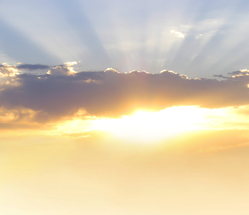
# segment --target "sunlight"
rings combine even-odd
[[[249,110],[249,106],[241,106],[237,108],[231,107],[213,109],[203,108],[196,106],[178,106],[176,107],[170,107],[157,112],[153,112],[141,110],[137,110],[134,114],[129,116],[125,115],[120,118],[101,118],[89,116],[83,119],[81,119],[80,115],[75,117],[73,120],[66,120],[56,125],[56,129],[47,133],[53,136],[64,136],[76,138],[89,137],[91,132],[103,132],[112,137],[128,142],[147,143],[151,144],[158,143],[165,139],[192,132],[203,130],[229,130],[233,129],[242,130],[249,128],[248,121],[249,119],[242,114]],[[86,114],[83,110],[83,115]]]
[[[93,129],[110,132],[114,136],[123,140],[129,140],[143,142],[149,142],[153,143],[172,136],[180,134],[186,132],[197,130],[201,128],[201,124],[205,122],[204,114],[206,110],[193,106],[182,106],[178,107],[173,107],[157,112],[138,111],[131,116],[124,116],[119,119],[107,119],[105,118],[93,121]]]

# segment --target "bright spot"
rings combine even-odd
[[[178,31],[173,30],[169,31],[174,34],[178,37],[180,38],[184,38],[186,36],[184,34]]]
[[[186,132],[200,129],[200,124],[205,122],[204,115],[205,110],[194,106],[182,106],[178,107],[173,107],[157,112],[137,111],[134,115],[130,116],[123,116],[122,118],[118,119],[102,118],[93,122],[93,129],[110,132],[113,135],[124,140],[133,140],[145,142],[153,142],[161,140],[165,138],[180,134]]]
[[[73,61],[71,62],[65,62],[64,65],[69,66],[73,66],[79,63],[77,61]]]
[[[249,106],[241,106],[237,108],[231,107],[214,109],[200,108],[197,106],[180,106],[176,107],[171,107],[157,112],[139,111],[130,116],[123,116],[120,118],[104,118],[92,117],[90,116],[82,119],[82,114],[84,115],[87,113],[83,110],[78,111],[74,119],[62,122],[57,125],[55,130],[49,131],[53,135],[65,136],[77,138],[90,136],[92,135],[88,132],[97,131],[105,132],[112,136],[128,143],[130,142],[145,143],[153,144],[162,140],[172,137],[181,135],[190,132],[205,130],[218,130],[241,129],[249,129],[248,118],[242,113],[247,113],[249,110]]]

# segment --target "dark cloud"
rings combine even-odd
[[[51,67],[47,65],[37,64],[20,64],[16,66],[14,66],[6,64],[0,64],[0,75],[3,76],[14,76],[20,72],[20,71],[25,70],[30,70],[28,71],[37,70],[47,70],[51,68]],[[60,67],[65,67],[66,70],[65,64]]]
[[[166,71],[156,74],[135,71],[128,73],[119,73],[113,70],[102,71],[98,72],[88,72],[68,73],[68,69],[58,66],[49,74],[42,75],[22,74],[17,75],[7,84],[2,84],[2,88],[0,94],[0,107],[8,109],[15,109],[19,108],[35,111],[36,115],[33,116],[33,120],[39,122],[44,122],[72,116],[80,109],[85,110],[87,115],[115,117],[131,113],[138,109],[160,110],[171,106],[186,105],[198,105],[202,107],[215,108],[244,105],[249,104],[249,90],[247,86],[249,82],[249,76],[243,75],[229,77],[225,80],[207,79],[189,79],[184,75]]]
[[[243,70],[234,71],[227,74],[235,76],[241,75],[244,76],[245,75],[249,75],[249,71],[245,69]]]
[[[21,69],[33,70],[44,69],[48,69],[51,67],[47,65],[37,64],[21,64],[17,66],[16,67],[16,68]]]

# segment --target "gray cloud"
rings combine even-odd
[[[249,71],[246,69],[242,70],[234,71],[227,74],[235,76],[240,76],[249,75]]]
[[[69,74],[68,69],[60,66],[54,68],[50,74],[36,75],[24,73],[11,78],[10,83],[1,85],[0,100],[0,107],[7,109],[30,109],[36,112],[36,115],[32,116],[32,120],[39,122],[45,122],[72,116],[80,109],[84,109],[88,115],[115,117],[131,113],[137,109],[161,110],[171,106],[184,105],[198,105],[202,107],[213,108],[244,105],[249,104],[249,90],[247,86],[249,82],[249,76],[245,75],[233,76],[220,81],[215,79],[188,79],[186,76],[167,71],[156,74],[135,71],[128,73],[119,73],[113,70],[94,72],[81,72]]]
[[[16,68],[20,69],[33,70],[44,69],[48,69],[51,67],[47,65],[37,64],[21,64],[17,66],[16,67]]]
[[[1,64],[0,65],[0,77],[3,76],[14,76],[23,70],[33,71],[34,70],[48,70],[51,66],[39,64],[20,64],[16,66],[15,65]]]

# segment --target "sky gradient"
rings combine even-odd
[[[247,9],[249,4],[245,1],[199,1],[193,0],[163,1],[157,0],[153,1],[144,1],[136,0],[131,2],[123,1],[118,2],[110,0],[89,2],[76,0],[70,1],[35,1],[25,0],[21,2],[12,0],[8,1],[1,1],[1,14],[0,18],[1,40],[0,48],[2,61],[13,64],[18,62],[55,65],[70,61],[80,61],[81,70],[89,71],[98,70],[104,70],[109,67],[114,68],[121,72],[125,72],[133,70],[145,70],[151,73],[158,73],[162,70],[172,70],[192,78],[201,77],[211,77],[215,74],[224,74],[234,71],[248,68],[247,56],[248,52],[248,16]]]
[[[248,62],[249,47],[248,12],[249,3],[245,1],[209,1],[183,0],[169,1],[153,0],[118,1],[108,0],[79,1],[55,0],[33,1],[1,0],[0,6],[0,213],[4,215],[128,215],[248,215],[249,185],[249,67]]]

